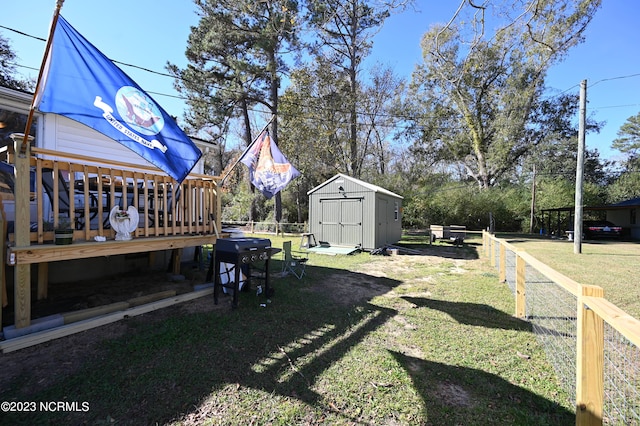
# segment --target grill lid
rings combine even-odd
[[[237,253],[243,253],[257,251],[265,251],[271,248],[271,241],[268,239],[243,237],[244,238],[228,238],[218,239],[216,242],[216,252]]]

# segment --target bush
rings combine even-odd
[[[524,223],[528,226],[529,206],[524,193],[516,187],[510,188],[493,188],[483,191],[474,184],[455,182],[443,186],[435,190],[407,199],[403,209],[403,226],[410,228],[419,227],[426,227],[432,224],[447,225],[463,225],[472,230],[487,229],[490,225],[490,217],[493,217],[496,229],[503,231],[521,231]]]

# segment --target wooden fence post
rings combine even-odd
[[[490,238],[490,265],[493,267],[497,266],[496,265],[495,252],[495,248],[496,240],[492,235]]]
[[[585,306],[582,299],[583,296],[604,297],[604,291],[601,287],[588,285],[581,285],[581,292],[578,296],[577,317],[577,343],[576,366],[576,426],[599,426],[603,425],[604,371],[604,321],[594,312]]]
[[[485,241],[484,252],[486,257],[489,257],[490,255],[491,241],[491,235],[487,232],[485,232]]]
[[[483,229],[482,234],[482,252],[486,257],[487,247],[487,242],[486,233]],[[431,231],[429,231],[430,237],[430,242],[431,240]]]
[[[500,244],[499,251],[500,249],[499,258],[499,279],[500,283],[502,283],[506,282],[506,248],[504,244]]]
[[[518,318],[524,318],[526,315],[526,263],[522,257],[516,252],[516,271],[515,302],[515,316]]]

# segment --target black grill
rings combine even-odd
[[[212,259],[214,270],[214,303],[218,304],[218,297],[220,288],[225,287],[233,289],[233,300],[232,305],[235,309],[238,305],[238,296],[241,271],[246,276],[246,280],[242,289],[246,291],[250,290],[251,279],[259,276],[253,273],[258,270],[264,283],[263,293],[266,297],[270,294],[269,281],[269,263],[272,251],[270,239],[252,238],[225,238],[216,240],[214,260]],[[220,275],[221,271],[220,263],[233,264],[234,281],[226,284],[222,284]],[[257,267],[260,263],[264,263],[264,268]]]

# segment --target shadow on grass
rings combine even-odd
[[[507,314],[488,305],[482,304],[463,302],[455,302],[417,297],[402,297],[402,299],[419,307],[424,307],[437,310],[445,313],[449,315],[458,322],[462,324],[498,329],[525,331],[531,331],[531,325],[527,322]]]
[[[230,297],[221,298],[221,309],[200,313],[189,313],[178,304],[171,315],[154,320],[137,316],[126,321],[127,332],[125,336],[104,343],[102,352],[70,376],[61,377],[45,388],[38,387],[38,377],[19,377],[0,393],[0,399],[16,401],[65,401],[89,404],[89,411],[67,411],[24,413],[3,413],[2,424],[164,424],[186,418],[195,419],[191,424],[214,419],[220,424],[278,423],[278,404],[284,400],[294,403],[300,401],[307,416],[323,418],[326,414],[347,424],[362,424],[359,419],[328,404],[333,396],[316,393],[314,385],[327,370],[346,357],[347,353],[396,315],[398,311],[369,304],[368,300],[399,285],[399,281],[380,277],[351,303],[338,303],[331,294],[317,290],[326,284],[320,279],[299,280],[290,277],[273,280],[276,294],[265,308],[259,305],[265,301],[253,293],[241,293],[239,309],[230,310]],[[430,424],[497,424],[486,419],[476,423],[476,411],[483,404],[493,404],[507,420],[503,424],[545,424],[534,419],[549,419],[548,424],[566,424],[570,415],[551,402],[483,371],[444,365],[390,351],[411,376],[416,390],[425,403]],[[468,303],[457,303],[405,297],[408,302],[449,313],[460,322],[504,329],[529,329],[526,324],[488,306]],[[318,267],[313,276],[334,276],[339,270]],[[247,413],[241,417],[224,418],[228,410]],[[354,274],[369,282],[372,278],[365,274]],[[521,421],[528,416],[533,416],[533,422]],[[347,281],[334,284],[347,286]],[[463,392],[469,392],[468,402]]]
[[[559,405],[521,387],[513,384],[496,375],[472,368],[449,365],[413,357],[394,351],[389,351],[411,378],[415,389],[424,401],[427,412],[428,424],[439,425],[462,424],[485,425],[568,425],[576,422],[574,413]],[[501,413],[493,418],[478,418],[478,412]]]
[[[291,398],[325,411],[334,411],[332,407],[324,406],[323,397],[313,391],[311,386],[323,372],[345,356],[349,350],[395,315],[395,311],[363,303],[348,306],[337,304],[320,292],[299,291],[315,285],[311,282],[289,278],[273,280],[276,294],[266,308],[261,306],[265,299],[247,291],[240,294],[240,307],[235,310],[230,310],[230,296],[220,298],[222,309],[196,314],[177,314],[158,322],[150,322],[139,316],[126,321],[128,333],[123,337],[104,343],[104,351],[95,359],[89,360],[81,370],[71,376],[58,379],[46,389],[37,388],[37,378],[30,377],[35,386],[25,386],[25,378],[19,377],[0,393],[3,400],[89,402],[89,411],[68,411],[3,414],[2,424],[95,424],[100,422],[122,424],[163,424],[201,412],[211,394],[215,394],[220,404],[240,405],[248,402],[241,400],[253,389],[277,397]],[[371,289],[371,298],[401,284],[395,280],[377,277],[377,285]],[[327,274],[336,272],[332,268],[322,268]],[[252,418],[249,411],[245,419]]]

